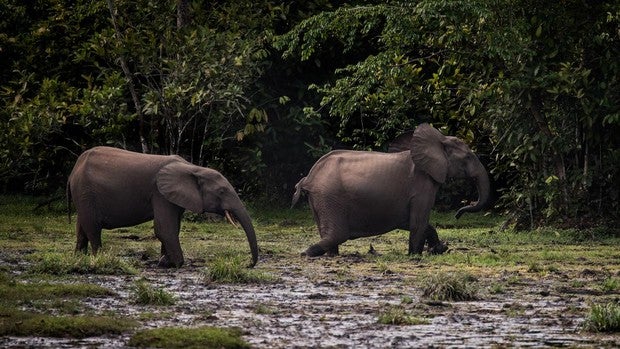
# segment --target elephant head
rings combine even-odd
[[[216,170],[197,166],[185,162],[179,161],[164,166],[158,173],[156,177],[156,182],[159,192],[169,201],[179,206],[199,214],[207,212],[224,215],[228,218],[233,217],[238,221],[245,232],[249,243],[252,255],[252,267],[256,264],[258,257],[258,250],[255,232],[249,214],[232,186],[226,178]]]
[[[425,172],[434,180],[440,184],[445,182],[447,178],[471,178],[475,181],[478,192],[478,201],[474,204],[462,207],[456,212],[456,219],[466,212],[477,212],[481,210],[488,204],[490,196],[490,183],[487,172],[478,158],[464,142],[455,137],[445,136],[436,129],[425,123],[418,126],[413,134],[411,144],[411,156],[416,167]]]

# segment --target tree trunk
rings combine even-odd
[[[566,185],[566,171],[563,157],[556,147],[552,146],[552,160],[555,170],[555,174],[558,178],[564,206],[566,206],[568,202],[568,191]],[[542,104],[541,99],[536,93],[532,97],[532,105],[530,109],[538,127],[540,132],[545,135],[549,139],[553,139],[557,137],[550,129],[547,119],[541,111],[542,109]]]
[[[189,0],[177,0],[177,29],[181,29],[189,24],[191,19],[190,18]]]
[[[143,153],[149,153],[148,145],[144,136],[144,118],[140,99],[136,90],[134,80],[125,58],[121,53],[119,57],[120,64],[127,81],[132,98],[139,120],[139,137]],[[122,42],[121,37],[121,33],[117,25],[116,18],[116,10],[113,3],[113,0],[107,0],[108,7],[110,12],[112,22],[116,37],[119,43]]]

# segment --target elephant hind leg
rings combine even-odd
[[[319,242],[315,244],[310,246],[303,254],[309,257],[313,257],[320,256],[327,253],[328,256],[337,256],[339,251],[339,245],[347,240],[345,239],[334,239],[328,236],[322,238]]]
[[[312,209],[313,215],[318,228],[321,239],[318,243],[312,245],[302,254],[311,257],[320,256],[326,254],[329,256],[337,256],[339,253],[339,245],[346,241],[348,236],[348,228],[345,219],[345,213],[344,205],[342,205],[336,200],[313,200],[312,195],[309,195],[309,202]]]
[[[102,244],[101,241],[101,232],[102,228],[96,224],[87,220],[82,217],[78,216],[76,226],[76,252],[81,251],[84,253],[87,253],[88,242],[90,242],[93,254],[96,255]]]
[[[78,219],[78,222],[76,222],[76,244],[75,253],[80,253],[87,254],[88,243],[88,239],[85,232],[82,228]]]

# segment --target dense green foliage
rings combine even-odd
[[[603,210],[618,214],[618,135],[620,120],[619,65],[620,38],[617,31],[620,15],[618,2],[598,2],[566,1],[556,2],[513,1],[440,1],[394,2],[372,6],[344,7],[312,17],[276,41],[287,56],[300,60],[321,59],[334,50],[341,50],[351,60],[335,71],[335,80],[314,86],[323,97],[321,107],[337,129],[340,138],[359,148],[376,148],[382,146],[397,134],[423,121],[429,121],[469,140],[503,186],[505,202],[523,211],[530,219],[576,217]]]
[[[318,157],[333,147],[384,150],[391,139],[425,121],[468,141],[494,176],[503,207],[509,208],[526,226],[553,221],[571,225],[618,218],[619,197],[620,68],[620,3],[568,0],[551,3],[531,0],[395,1],[354,1],[347,3],[313,0],[302,4],[273,1],[190,1],[188,24],[177,23],[177,1],[41,1],[23,2],[10,0],[0,4],[0,128],[0,190],[43,193],[60,192],[76,156],[88,147],[105,144],[154,153],[177,153],[195,163],[220,169],[245,196],[287,202],[294,184]]]

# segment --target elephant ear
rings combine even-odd
[[[203,213],[203,207],[202,199],[193,165],[180,162],[173,162],[161,168],[156,177],[156,182],[158,190],[166,199],[175,204],[196,213]]]
[[[411,143],[412,135],[414,131],[410,130],[400,135],[390,142],[388,146],[388,153],[394,153],[398,152],[409,151],[411,147]]]
[[[442,142],[445,136],[435,129],[425,122],[417,127],[413,134],[411,144],[411,157],[416,167],[430,175],[437,183],[444,183],[446,179],[448,171],[448,160]]]

